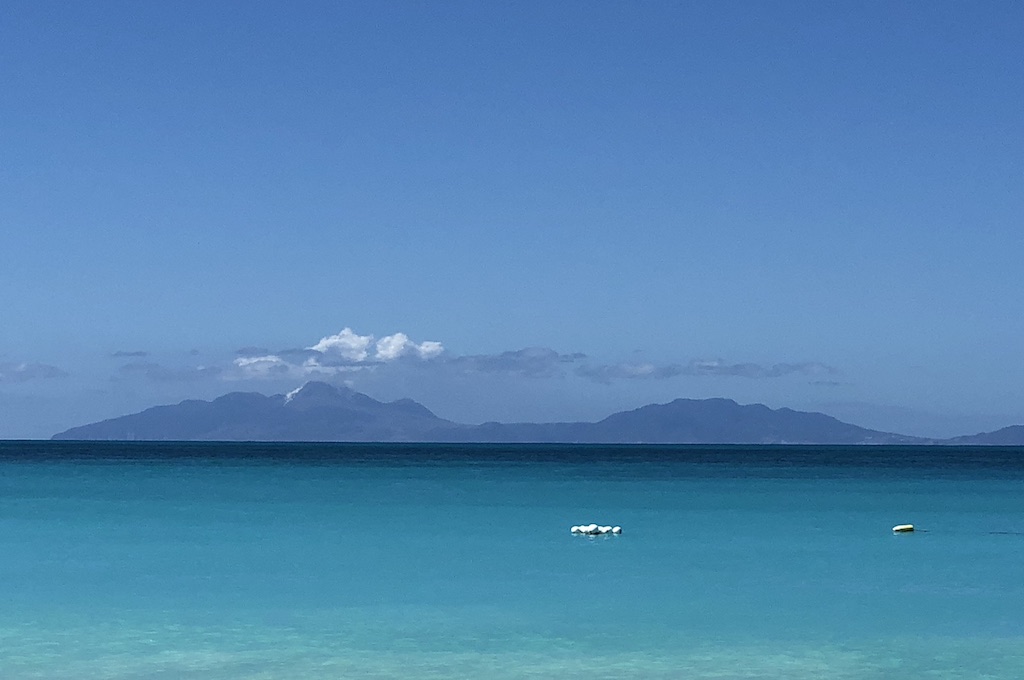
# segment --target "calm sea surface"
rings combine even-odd
[[[0,442],[0,679],[502,678],[601,679],[662,678],[915,679],[1024,677],[1024,448],[834,447],[673,447],[231,444]],[[593,538],[570,535],[571,524],[621,524],[623,535]],[[891,526],[911,522],[924,531],[894,536]]]

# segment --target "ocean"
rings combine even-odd
[[[1024,677],[1024,448],[893,447],[249,444],[62,442],[0,442],[0,679],[197,679],[484,678],[581,679],[740,678],[919,679]],[[589,537],[570,534],[570,526],[591,523],[621,525],[622,535]],[[908,522],[919,530],[895,535],[892,526]]]

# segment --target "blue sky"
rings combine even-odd
[[[14,0],[0,12],[0,437],[44,437],[64,428],[156,405],[240,390],[282,393],[312,378],[343,382],[380,399],[413,398],[458,421],[592,419],[652,402],[715,396],[824,412],[867,426],[938,437],[1024,422],[1024,5],[1018,2],[810,2],[54,3]]]

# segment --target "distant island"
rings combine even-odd
[[[863,428],[820,413],[770,408],[761,404],[741,405],[729,399],[681,399],[617,413],[597,422],[509,423],[460,424],[440,418],[421,404],[407,398],[385,403],[348,388],[311,381],[288,395],[232,392],[211,401],[189,400],[66,430],[51,437],[58,440],[232,441],[435,442],[659,444],[899,444],[1024,445],[1024,426],[1011,426],[998,431],[942,440],[921,438]]]

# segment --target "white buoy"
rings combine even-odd
[[[577,534],[593,536],[612,534],[621,534],[622,530],[620,526],[604,525],[599,525],[593,523],[586,525],[573,525],[570,529],[571,534]]]
[[[913,524],[903,524],[901,525],[897,525],[892,528],[893,533],[907,533],[914,532],[915,529]]]

